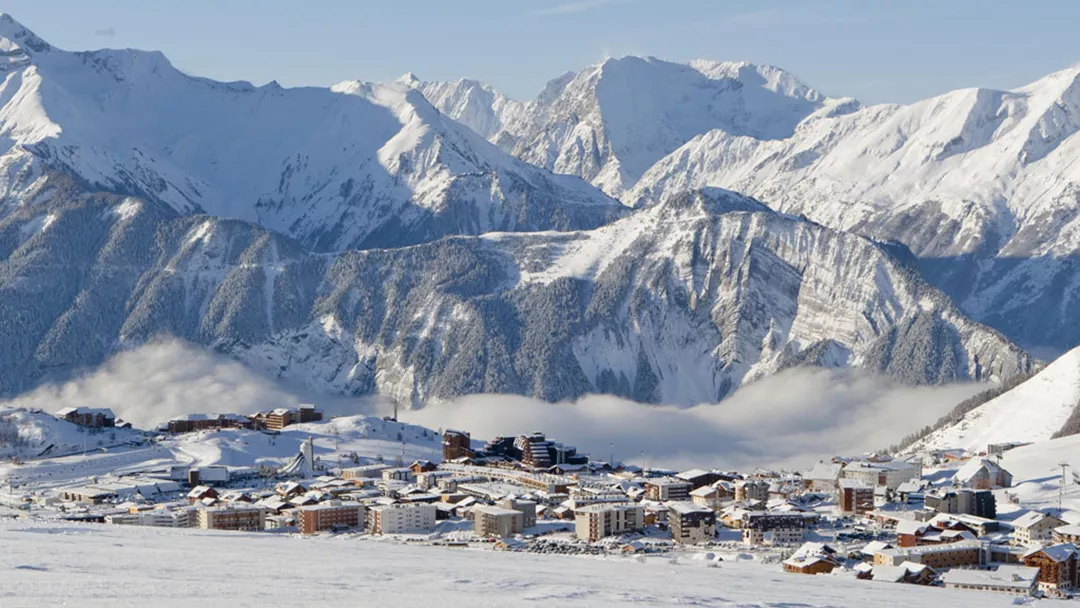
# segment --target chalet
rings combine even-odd
[[[1068,523],[1055,516],[1035,511],[1030,511],[1012,522],[1014,530],[1013,535],[1014,541],[1018,544],[1033,548],[1042,546],[1052,540],[1054,529],[1064,526]]]
[[[68,407],[60,410],[56,413],[56,417],[71,423],[86,427],[95,428],[100,428],[115,427],[116,423],[116,417],[110,408],[72,407]]]
[[[953,569],[941,574],[941,581],[946,588],[987,591],[1012,594],[1023,596],[1032,595],[1035,589],[1039,573],[1039,568],[1008,564],[998,565],[996,570],[991,571],[964,569]]]
[[[416,460],[408,467],[412,472],[414,476],[418,475],[422,473],[431,472],[436,470],[436,465],[426,460]]]
[[[201,485],[193,488],[188,492],[187,497],[188,501],[192,503],[202,501],[205,499],[217,499],[219,495],[216,489],[205,485]]]
[[[735,500],[739,501],[748,500],[759,500],[763,501],[768,500],[770,483],[762,479],[748,479],[746,480],[739,480],[734,483],[735,495]]]
[[[471,447],[471,441],[470,434],[466,432],[447,429],[443,434],[442,452],[443,460],[448,461],[457,459],[470,457],[473,453]]]
[[[935,573],[932,568],[924,564],[909,561],[905,561],[898,565],[883,564],[874,566],[870,572],[870,578],[875,581],[882,582],[902,583],[928,585],[934,581]]]
[[[287,482],[280,483],[275,487],[275,492],[280,496],[286,500],[305,494],[308,490],[308,488],[302,484],[294,481],[289,481]]]
[[[803,477],[806,488],[813,491],[831,493],[838,491],[838,481],[843,470],[843,463],[838,463],[820,461],[809,471]]]
[[[1052,539],[1055,544],[1067,543],[1071,543],[1080,545],[1080,525],[1072,524],[1055,528],[1052,532]]]
[[[1080,583],[1080,573],[1077,568],[1080,563],[1080,550],[1077,546],[1070,543],[1064,543],[1041,548],[1033,549],[1023,555],[1023,562],[1025,566],[1039,568],[1038,581],[1039,588],[1050,592],[1058,592],[1069,589],[1075,589]]]
[[[930,527],[927,523],[913,520],[904,520],[897,522],[895,531],[897,536],[897,545],[900,547],[913,547],[920,544],[920,539],[927,534]]]
[[[827,544],[812,542],[808,542],[803,545],[782,563],[784,571],[791,573],[815,575],[831,573],[839,564],[837,551]]]
[[[982,490],[998,487],[1007,488],[1012,485],[1012,475],[995,462],[984,458],[973,458],[964,463],[954,476],[954,481],[962,486]]]
[[[723,502],[727,499],[722,497],[720,489],[715,486],[702,486],[690,492],[690,500],[695,505],[711,509],[715,511],[719,511]]]

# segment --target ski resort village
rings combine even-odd
[[[1080,436],[1041,441],[1009,441],[955,448],[933,446],[935,440],[960,433],[955,426],[923,438],[895,454],[836,455],[799,470],[661,469],[624,461],[615,454],[588,455],[541,432],[479,439],[464,429],[432,429],[374,416],[327,417],[317,406],[305,405],[251,414],[197,414],[165,421],[156,429],[136,429],[102,407],[65,408],[54,413],[19,406],[0,410],[0,537],[5,547],[24,533],[45,531],[59,535],[112,534],[136,527],[186,529],[156,532],[194,542],[202,535],[226,534],[259,547],[254,537],[296,539],[317,553],[351,543],[373,556],[405,550],[432,552],[431,559],[456,561],[485,552],[505,552],[510,559],[549,554],[574,569],[584,561],[648,563],[691,569],[720,586],[774,572],[775,586],[856,585],[855,596],[893,601],[907,593],[943,593],[943,604],[962,598],[1067,598],[1080,591],[1080,492],[1066,454],[1080,453]],[[1026,383],[982,407],[1013,397]],[[977,422],[965,421],[969,432],[984,432]],[[20,557],[0,554],[0,564]]]

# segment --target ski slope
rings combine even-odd
[[[1049,440],[1063,425],[1080,399],[1080,348],[1076,348],[1057,359],[1038,374],[1011,390],[969,412],[959,421],[932,434],[908,450],[962,448],[975,451],[985,450],[988,443],[1021,442],[1037,442]]]
[[[726,562],[708,569],[706,560],[679,559],[585,558],[394,544],[349,536],[294,537],[278,535],[96,525],[77,526],[23,521],[0,521],[0,573],[0,604],[7,608],[50,605],[119,606],[160,606],[220,605],[232,607],[278,605],[340,606],[430,606],[434,604],[475,608],[521,605],[554,606],[609,606],[818,607],[837,606],[926,608],[1011,606],[1012,596],[860,581],[850,575],[812,576],[785,574],[778,565]]]

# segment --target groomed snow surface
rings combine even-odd
[[[970,412],[956,423],[936,432],[908,450],[965,448],[974,451],[985,450],[990,443],[1046,441],[1064,425],[1080,398],[1080,348],[1076,348],[1057,359],[1045,369],[1025,382]]]
[[[987,607],[1012,605],[1012,596],[860,581],[851,576],[784,574],[778,565],[724,562],[716,568],[705,568],[706,560],[655,558],[581,558],[393,544],[354,536],[300,538],[291,536],[95,525],[65,525],[17,520],[0,521],[0,606],[7,608],[67,605],[90,606],[260,606],[276,605],[423,606],[617,606],[876,607],[934,608],[972,606]]]

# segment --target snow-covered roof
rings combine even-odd
[[[880,551],[893,548],[892,544],[882,541],[870,541],[860,552],[865,555],[873,555]]]
[[[829,462],[819,461],[810,471],[806,473],[805,478],[812,480],[825,480],[834,481],[838,479],[843,468],[841,464]]]
[[[981,470],[985,469],[989,475],[995,475],[1002,471],[1002,468],[996,463],[991,460],[983,458],[972,458],[963,464],[957,471],[954,478],[961,483],[967,482],[974,478]]]
[[[1080,525],[1076,524],[1070,524],[1054,528],[1054,532],[1065,535],[1073,536],[1080,535]]]
[[[718,492],[717,488],[710,486],[703,486],[690,492],[690,496],[703,497],[708,497],[713,495]]]
[[[697,513],[712,513],[712,510],[708,507],[696,505],[689,502],[673,502],[668,505],[670,509],[682,515],[687,515]]]
[[[896,534],[900,535],[919,534],[925,533],[928,528],[927,524],[913,520],[899,520],[896,525]]]
[[[1032,549],[1024,553],[1022,557],[1026,558],[1037,553],[1041,552],[1047,555],[1052,560],[1058,562],[1065,561],[1078,552],[1078,548],[1073,543],[1063,543],[1055,545]]]
[[[680,472],[674,476],[678,478],[686,481],[690,481],[698,477],[704,476],[710,474],[710,472],[702,469],[691,469],[686,471]]]
[[[691,483],[675,477],[658,477],[656,478],[650,478],[644,481],[648,485],[660,486],[677,485],[686,485]]]
[[[1053,516],[1037,511],[1029,511],[1012,522],[1013,527],[1018,529],[1029,528],[1038,524],[1047,518]]]
[[[1034,583],[1039,573],[1039,568],[1008,564],[999,566],[996,571],[957,569],[951,569],[941,575],[941,580],[946,584],[995,587],[1016,590],[1029,589]]]

